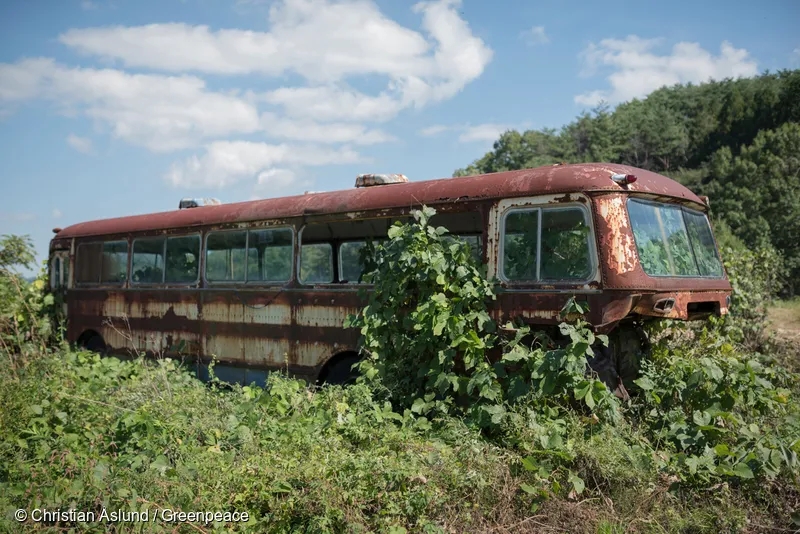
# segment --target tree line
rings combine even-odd
[[[785,293],[793,296],[800,288],[800,119],[800,70],[784,70],[751,78],[664,87],[641,99],[635,99],[612,108],[604,103],[558,130],[550,128],[520,132],[511,129],[502,134],[489,152],[466,167],[455,171],[454,177],[535,167],[557,163],[606,162],[625,164],[664,174],[682,183],[697,193],[710,197],[713,222],[718,229],[729,230],[749,248],[773,247],[783,256],[786,273]]]

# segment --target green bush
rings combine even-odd
[[[387,241],[371,250],[375,290],[364,310],[350,321],[361,328],[367,350],[360,384],[314,389],[299,381],[272,374],[265,388],[201,384],[172,361],[123,361],[55,347],[44,332],[19,327],[49,321],[52,304],[44,292],[44,281],[27,285],[6,273],[0,281],[22,291],[2,293],[10,306],[29,315],[5,315],[0,374],[0,531],[48,530],[49,525],[17,524],[11,516],[16,508],[149,511],[167,508],[186,511],[249,512],[249,522],[182,525],[158,523],[118,525],[119,529],[147,532],[409,532],[513,530],[533,525],[560,531],[741,532],[753,526],[790,529],[797,493],[800,441],[799,377],[775,365],[770,354],[757,353],[747,336],[758,338],[764,315],[759,310],[773,292],[769,279],[778,263],[770,253],[724,255],[741,307],[727,318],[693,326],[665,321],[653,328],[654,344],[629,401],[619,401],[587,368],[593,347],[608,342],[584,321],[585,306],[570,299],[557,332],[546,335],[518,324],[494,325],[486,311],[495,291],[466,245],[427,225],[433,211],[422,210],[413,224],[393,226]],[[109,524],[73,525],[77,531],[105,532]],[[742,276],[761,265],[764,275]]]
[[[517,333],[512,339],[498,335],[485,309],[495,294],[471,260],[464,245],[444,245],[445,228],[430,228],[427,220],[436,212],[427,209],[417,213],[415,223],[392,227],[389,241],[376,247],[372,257],[376,268],[368,277],[377,284],[366,308],[350,323],[361,328],[368,357],[361,365],[365,383],[400,407],[425,416],[464,415],[467,423],[482,430],[487,438],[526,455],[521,466],[539,482],[521,486],[536,499],[553,493],[581,494],[587,478],[600,478],[622,491],[594,452],[580,445],[600,435],[616,435],[613,465],[630,460],[638,480],[656,480],[659,473],[668,477],[670,485],[701,488],[728,481],[743,486],[765,480],[797,481],[800,432],[797,403],[792,400],[797,392],[797,377],[750,350],[763,331],[764,307],[774,293],[781,260],[772,250],[726,252],[726,265],[734,285],[734,314],[700,328],[664,321],[660,327],[695,335],[690,341],[676,342],[666,337],[656,344],[636,383],[640,394],[621,404],[596,377],[587,372],[587,359],[593,356],[592,347],[608,343],[604,336],[596,336],[582,317],[587,310],[571,299],[562,311],[559,340],[521,326],[506,325],[505,330]],[[595,466],[588,473],[580,467]]]
[[[514,502],[495,490],[508,483],[507,452],[484,441],[454,420],[433,435],[418,425],[414,416],[394,413],[389,406],[375,402],[364,386],[330,387],[314,393],[303,382],[273,375],[265,388],[236,386],[229,391],[203,385],[168,359],[149,365],[141,360],[124,362],[87,353],[65,353],[56,358],[42,358],[23,369],[18,385],[0,384],[0,507],[4,515],[0,528],[12,529],[15,524],[7,512],[19,508],[75,509],[100,513],[101,509],[135,511],[162,509],[250,512],[248,524],[203,524],[204,531],[293,532],[387,531],[400,525],[417,531],[442,532],[435,524],[479,524],[497,519],[492,510],[513,509]],[[148,532],[172,532],[175,526],[158,522],[145,526]],[[82,525],[80,531],[105,532],[108,524]]]
[[[26,281],[17,269],[31,269],[35,264],[32,244],[28,236],[0,236],[0,349],[17,359],[24,358],[47,351],[50,346],[58,343],[59,338],[56,317],[57,310],[60,299],[46,292],[47,278],[46,268],[42,268],[33,282]]]

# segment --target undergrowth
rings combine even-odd
[[[265,388],[202,384],[170,360],[126,362],[71,350],[51,341],[54,304],[35,283],[29,287],[7,269],[0,273],[1,299],[14,299],[16,313],[3,315],[0,374],[0,530],[186,532],[753,532],[798,528],[799,377],[780,366],[757,321],[765,297],[739,296],[740,312],[694,326],[666,321],[649,327],[654,344],[628,401],[616,398],[586,364],[595,347],[608,342],[585,322],[586,305],[571,299],[563,309],[558,332],[545,335],[518,324],[494,325],[486,309],[495,292],[466,246],[427,224],[432,210],[416,212],[416,223],[392,227],[387,242],[371,250],[375,289],[366,308],[349,322],[363,331],[365,352],[357,385],[317,389],[280,374],[271,375]],[[245,523],[19,524],[12,517],[17,508],[150,511],[171,510],[249,513]],[[772,256],[740,253],[725,257],[728,270],[763,265]]]

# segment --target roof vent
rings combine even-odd
[[[214,205],[219,205],[221,204],[220,200],[213,198],[185,198],[180,201],[179,205],[179,209],[184,209],[200,207]]]
[[[407,183],[409,180],[405,175],[401,174],[359,174],[356,179],[355,187],[366,187],[399,183]]]

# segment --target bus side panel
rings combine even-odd
[[[89,331],[94,331],[101,335],[110,352],[121,353],[175,354],[198,355],[201,351],[201,326],[197,292],[192,290],[158,291],[154,290],[92,289],[75,289],[69,293],[69,325],[68,336],[71,341],[76,342]]]
[[[221,363],[240,367],[269,369],[284,368],[295,374],[315,377],[324,363],[335,354],[357,351],[358,330],[343,328],[348,315],[358,313],[362,303],[355,287],[347,290],[284,288],[243,289],[131,290],[83,289],[70,292],[69,340],[76,342],[89,330],[100,333],[111,353],[145,353],[149,355],[184,356],[200,357],[204,362],[214,357]]]
[[[291,353],[293,363],[301,367],[309,367],[318,369],[331,357],[339,353],[357,351],[359,331],[353,328],[345,329],[344,325],[348,316],[357,314],[363,305],[363,300],[358,296],[357,287],[351,287],[344,289],[322,288],[318,289],[290,289],[293,314],[292,337],[295,341],[295,350]]]

